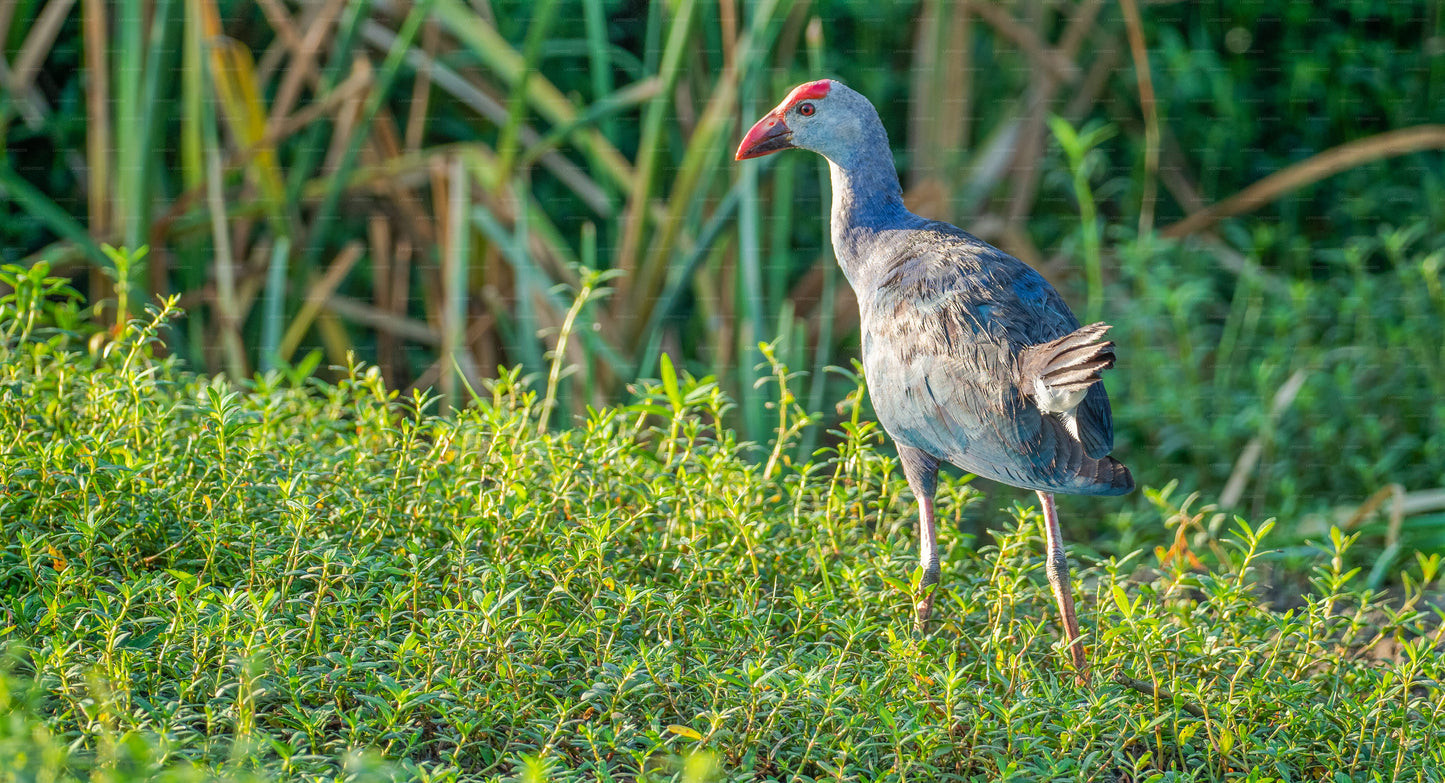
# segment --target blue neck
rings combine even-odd
[[[901,188],[885,139],[881,145],[881,154],[855,154],[846,166],[829,159],[833,197],[831,222],[833,245],[838,262],[855,291],[866,284],[871,271],[869,262],[880,263],[878,243],[881,232],[910,227],[920,220],[904,207]]]

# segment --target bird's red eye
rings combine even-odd
[[[811,116],[815,113],[815,106],[809,102],[803,102],[798,107],[798,111],[801,115],[806,117]]]

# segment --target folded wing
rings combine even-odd
[[[1078,494],[1124,494],[1134,486],[1126,466],[1107,456],[1114,442],[1109,401],[1098,374],[1113,364],[1112,344],[1102,338],[1107,326],[1098,324],[1082,328],[1056,291],[1031,268],[950,225],[933,223],[918,231],[887,265],[864,308],[864,356],[871,396],[880,421],[894,438],[977,474],[1024,488]]]

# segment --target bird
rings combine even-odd
[[[1086,648],[1081,640],[1054,494],[1123,495],[1135,487],[1130,469],[1109,454],[1114,446],[1112,412],[1101,374],[1115,364],[1115,353],[1106,322],[1082,326],[1057,290],[1030,266],[953,225],[915,215],[906,208],[885,129],[874,106],[865,96],[835,79],[801,83],[744,134],[735,156],[740,161],[795,148],[820,153],[828,162],[832,185],[831,236],[835,257],[859,302],[862,362],[875,416],[896,445],[902,470],[918,504],[921,581],[915,609],[917,626],[926,630],[940,576],[934,502],[940,466],[946,462],[975,475],[1038,493],[1047,540],[1045,569],[1062,622],[1077,684],[1090,683]]]

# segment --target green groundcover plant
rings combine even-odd
[[[0,635],[7,648],[0,684],[0,780],[355,779],[581,781],[842,780],[1437,781],[1445,774],[1439,586],[1441,557],[1414,556],[1389,593],[1368,589],[1339,529],[1314,545],[1299,593],[1283,604],[1260,597],[1280,555],[1271,548],[1272,521],[1233,520],[1220,535],[1166,552],[1074,550],[1081,616],[1096,669],[1091,689],[1072,685],[1041,566],[1041,529],[1035,508],[982,495],[965,476],[943,479],[945,574],[933,629],[916,634],[909,610],[916,586],[912,498],[862,406],[862,383],[840,403],[842,423],[806,461],[793,458],[799,433],[814,424],[794,398],[795,374],[770,364],[774,441],[744,444],[723,424],[730,402],[713,381],[662,367],[661,380],[637,384],[629,403],[590,411],[562,430],[543,417],[563,373],[535,379],[506,372],[457,411],[385,388],[377,371],[354,364],[334,384],[316,380],[305,364],[246,379],[200,378],[167,359],[157,337],[176,313],[173,301],[111,331],[94,332],[62,280],[9,267],[0,331]],[[1167,489],[1148,491],[1180,526],[1193,512]],[[987,520],[985,536],[957,533],[966,515]]]

